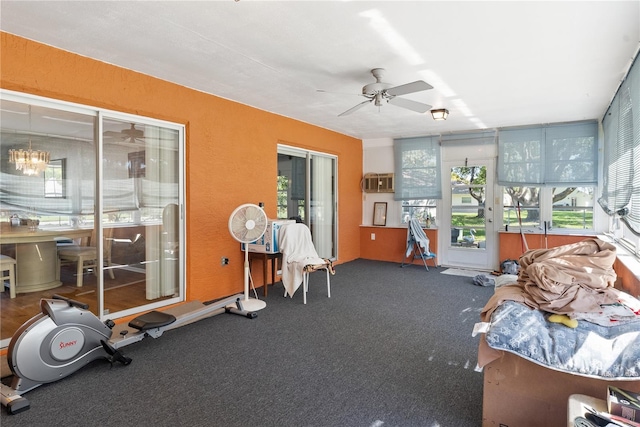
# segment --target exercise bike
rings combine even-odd
[[[97,359],[105,359],[111,363],[118,362],[124,365],[131,363],[131,359],[123,355],[118,349],[124,346],[140,341],[146,337],[158,338],[166,331],[196,320],[211,316],[221,311],[240,315],[250,318],[257,318],[257,313],[245,310],[242,305],[242,296],[238,295],[219,300],[200,307],[188,313],[176,317],[172,314],[159,311],[153,311],[140,315],[129,322],[128,326],[135,330],[131,333],[125,328],[116,337],[112,336],[115,323],[111,320],[102,321],[88,309],[88,305],[59,295],[54,295],[52,299],[44,299],[40,301],[41,312],[24,323],[13,336],[8,347],[7,361],[13,375],[10,385],[0,384],[0,401],[9,414],[16,414],[30,408],[30,402],[21,395],[43,384],[58,381]]]

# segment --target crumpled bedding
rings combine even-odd
[[[640,322],[630,322],[608,327],[585,321],[580,322],[575,329],[547,321],[550,314],[539,310],[533,310],[518,302],[507,301],[495,310],[492,315],[491,326],[484,338],[490,349],[511,352],[537,364],[559,371],[591,377],[618,380],[640,379]]]
[[[640,378],[640,312],[638,308],[640,301],[613,287],[616,277],[613,264],[616,258],[615,246],[595,238],[550,249],[529,250],[520,259],[521,268],[516,283],[498,288],[482,310],[480,317],[487,335],[480,339],[478,358],[478,368],[482,367],[501,356],[501,351],[509,351],[550,368],[581,375],[611,378]],[[633,300],[632,319],[602,319],[605,306],[612,306]],[[577,319],[601,319],[600,325],[584,320],[580,320],[578,328],[573,330],[561,324],[550,323],[546,319],[550,313],[564,314]],[[623,352],[629,351],[630,357],[610,360],[613,356],[622,357],[622,343],[628,343]],[[632,334],[620,339],[620,334]]]

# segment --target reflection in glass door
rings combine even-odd
[[[180,296],[180,272],[181,246],[179,184],[179,131],[153,124],[105,118],[104,123],[102,159],[103,170],[102,203],[102,222],[105,237],[105,271],[104,312],[125,312],[138,306],[143,302],[156,302]]]
[[[6,346],[14,333],[26,320],[39,313],[39,300],[59,294],[87,304],[96,315],[114,319],[181,301],[184,297],[183,154],[184,126],[138,116],[100,110],[2,90],[0,104],[0,252],[16,261],[15,293],[0,292],[0,346]],[[20,163],[21,153],[29,149],[47,154],[42,170],[32,170]]]

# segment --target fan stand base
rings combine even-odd
[[[245,298],[240,300],[243,310],[251,312],[252,311],[257,311],[262,309],[266,307],[266,302],[258,299],[251,298],[247,299]]]

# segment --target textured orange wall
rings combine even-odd
[[[275,218],[276,206],[277,143],[283,143],[338,156],[338,217],[339,231],[338,264],[360,257],[360,240],[359,229],[362,207],[359,183],[362,176],[362,145],[360,140],[183,87],[172,83],[61,50],[2,32],[0,60],[0,88],[186,124],[187,220],[187,267],[188,299],[210,300],[243,291],[243,257],[238,244],[229,234],[227,224],[229,215],[239,204],[264,202],[268,217]],[[222,256],[230,257],[230,266],[222,267],[219,261]],[[253,275],[257,285],[262,282],[261,270]]]
[[[523,253],[521,234],[517,233],[499,233],[499,260],[511,259],[518,260]],[[549,248],[578,242],[593,236],[577,235],[548,235],[547,240],[547,246]],[[526,241],[529,249],[536,249],[545,248],[545,240],[543,234],[525,234]]]
[[[407,246],[407,228],[376,227],[370,226],[363,226],[360,228],[361,250],[361,258],[367,259],[402,263]],[[424,229],[425,233],[430,241],[430,251],[437,254],[438,229]],[[422,261],[419,259],[413,262],[422,266]],[[428,260],[428,266],[432,266],[434,261]],[[371,239],[371,233],[375,234],[375,240]],[[407,258],[407,264],[411,259]]]

